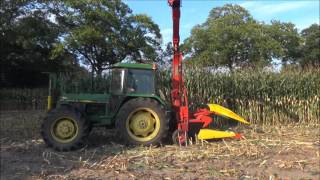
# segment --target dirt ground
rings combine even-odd
[[[171,145],[165,145],[161,147],[140,147],[128,148],[117,143],[112,131],[101,128],[94,128],[90,136],[88,144],[85,148],[71,152],[56,152],[46,147],[39,134],[39,125],[45,113],[34,111],[24,112],[22,111],[0,112],[1,174],[1,179],[244,179],[320,179],[320,124],[310,125],[294,124],[271,127],[252,125],[248,127],[241,127],[237,129],[245,135],[242,140],[229,139],[210,142],[196,142],[186,147],[182,147]]]

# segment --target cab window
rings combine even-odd
[[[110,92],[113,94],[122,94],[123,92],[123,88],[124,80],[125,70],[123,69],[113,69],[112,72],[110,88]]]
[[[127,83],[127,93],[131,93],[148,94],[154,94],[155,89],[154,85],[154,72],[153,70],[135,69],[130,69],[128,70]]]

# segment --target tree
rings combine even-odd
[[[170,67],[171,67],[172,62],[173,58],[173,47],[172,42],[168,42],[164,47],[164,48],[165,49],[161,50],[160,55],[160,61],[157,63],[159,64],[161,68],[166,69]]]
[[[119,0],[109,1],[111,0],[96,0],[90,1],[68,0],[66,1],[55,1],[54,9],[52,10],[55,14],[58,24],[64,28],[63,41],[58,47],[59,50],[65,49],[74,54],[84,63],[90,65],[99,76],[103,70],[113,64],[124,60],[140,62],[149,61],[155,61],[159,60],[157,51],[160,51],[160,44],[161,36],[159,28],[147,15],[133,15],[130,8]]]
[[[195,26],[192,30],[190,38],[186,39],[183,46],[186,50],[185,53],[191,58],[187,58],[197,64],[200,64],[206,66],[226,67],[232,70],[236,67],[249,66],[268,65],[274,56],[280,54],[280,44],[269,35],[267,31],[266,25],[257,23],[247,10],[238,5],[227,4],[225,6],[212,9],[208,18],[204,24]]]
[[[18,87],[47,85],[48,82],[47,77],[43,72],[62,70],[65,61],[73,62],[74,58],[69,53],[63,53],[50,61],[51,54],[54,44],[58,42],[59,28],[47,18],[46,13],[35,7],[40,4],[35,1],[10,1],[6,0],[1,2],[0,7],[0,20],[1,24],[0,29],[0,53],[1,77],[0,81],[1,87],[10,86],[18,86]]]
[[[317,24],[312,24],[311,26],[303,30],[302,29],[301,35],[304,41],[301,48],[301,52],[302,54],[300,59],[299,60],[300,65],[303,67],[311,66],[314,67],[319,67],[320,65],[320,26]]]
[[[274,57],[280,60],[281,60],[282,64],[285,65],[292,63],[295,63],[300,55],[300,47],[301,39],[299,35],[298,31],[294,24],[290,23],[285,23],[278,21],[273,21],[272,20],[271,25],[267,26],[270,36],[278,42],[279,42],[281,50],[281,55]]]

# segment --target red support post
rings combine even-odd
[[[180,18],[180,12],[181,0],[168,0],[169,5],[172,7],[173,30],[173,49],[174,51],[172,69],[172,88],[171,93],[172,105],[176,115],[177,123],[177,128],[180,133],[179,135],[179,139],[183,139],[185,142],[188,131],[189,127],[188,128],[189,116],[188,101],[186,93],[186,89],[184,85],[183,75],[182,68],[182,54],[179,49],[180,38],[179,34]]]

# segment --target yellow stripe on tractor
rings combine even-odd
[[[245,124],[251,124],[243,118],[232,111],[222,106],[215,104],[208,104],[208,106],[211,112],[213,112],[217,115],[219,115],[227,117],[235,120]]]
[[[213,139],[228,138],[234,137],[237,135],[233,132],[224,131],[220,131],[209,129],[200,129],[199,133],[198,134],[198,139],[203,140]]]

